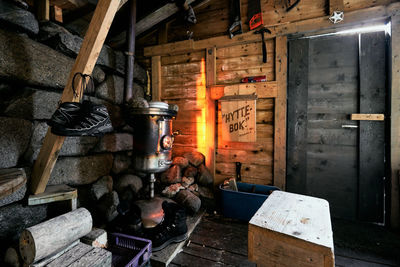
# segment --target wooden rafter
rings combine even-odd
[[[79,78],[75,83],[75,88],[77,88],[77,96],[73,95],[72,84],[74,74],[78,72],[86,74],[91,74],[112,22],[119,6],[120,0],[100,0],[94,14],[74,65],[69,76],[68,81],[61,98],[61,102],[79,102],[83,94],[81,90],[81,81]],[[30,188],[33,194],[43,193],[45,189],[64,141],[66,137],[53,135],[49,129],[46,135],[41,149],[33,168],[31,185]]]
[[[137,36],[153,27],[159,23],[165,20],[179,11],[179,8],[173,3],[168,3],[142,19],[136,23],[136,36]],[[112,46],[117,46],[121,45],[125,43],[126,37],[126,31],[119,34],[111,39],[110,42],[114,45]],[[187,0],[187,3],[190,4],[196,0]]]

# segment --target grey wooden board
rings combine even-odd
[[[111,267],[112,259],[112,253],[104,249],[98,248],[94,248],[93,250],[89,252],[81,258],[77,260],[70,265],[70,267],[85,267],[89,266],[94,267]]]
[[[302,39],[295,41],[289,42],[289,69],[288,92],[288,106],[287,115],[289,120],[287,134],[287,190],[293,192],[306,192],[306,175],[307,159],[306,155],[307,145],[307,110],[308,88],[308,67],[309,58],[308,54],[309,48],[309,39]]]
[[[398,266],[396,265],[390,265],[379,263],[362,260],[354,258],[345,257],[336,255],[335,258],[335,266],[338,267],[381,267]]]
[[[382,121],[360,121],[360,144],[359,149],[360,153],[359,170],[359,219],[363,221],[384,223],[384,198],[383,194],[384,190],[385,162],[385,151],[384,147],[385,139],[385,123]],[[386,69],[385,32],[374,32],[361,34],[360,43],[360,113],[370,113],[385,114]]]
[[[212,248],[205,245],[194,243],[196,242],[192,242],[183,248],[183,253],[186,254],[217,262],[222,263],[226,265],[245,266],[256,266],[256,264],[248,261],[247,256],[241,255],[227,251],[228,250],[222,249]]]
[[[331,124],[336,121],[331,129],[326,127],[326,118],[318,121],[309,121],[307,155],[307,194],[329,200],[332,217],[355,219],[357,211],[357,149],[358,135],[357,130],[342,129],[342,124],[353,124],[347,114],[358,112],[358,35],[349,36],[333,36],[311,39],[309,55],[310,60],[309,79],[309,90],[310,96],[307,102],[309,120],[315,114],[327,114]],[[326,66],[325,61],[320,60],[322,54],[328,54],[333,60],[340,59],[340,63]],[[323,89],[313,93],[318,86]],[[333,92],[341,93],[340,97]]]
[[[377,266],[399,266],[400,261],[392,260],[392,259],[367,253],[339,247],[335,247],[335,262],[337,266],[353,266],[350,264],[359,264],[354,266],[369,266],[365,264],[377,264]],[[344,265],[349,264],[351,265]]]
[[[202,222],[195,230],[190,238],[191,242],[194,242],[198,244],[205,245],[212,248],[220,249],[222,248],[233,253],[241,255],[247,256],[247,231],[248,231],[246,223],[240,222],[230,219],[223,219],[216,220],[211,217],[206,217],[208,218],[203,218]]]
[[[179,243],[173,243],[161,250],[156,252],[153,252],[151,258],[151,262],[152,266],[168,266],[168,265],[180,251],[187,241],[183,241]],[[189,239],[191,234],[194,230],[201,220],[203,215],[205,212],[205,210],[201,210],[193,216],[188,216],[187,219],[188,233]]]
[[[57,258],[71,249],[79,243],[79,240],[77,240],[75,241],[66,247],[43,259],[33,264],[32,263],[32,267],[40,267],[47,266],[47,264],[53,261]]]
[[[55,202],[58,201],[70,200],[77,199],[77,189],[64,184],[60,184],[62,185],[51,185],[47,186],[45,192],[35,195],[30,195],[28,199],[28,205],[36,205]]]
[[[225,218],[220,215],[214,215],[206,214],[190,237],[190,241],[183,247],[181,252],[173,259],[170,266],[242,266],[255,266],[255,264],[248,261],[247,250],[247,239],[248,223],[228,218]]]
[[[203,267],[208,266],[206,267],[224,266],[224,264],[206,259],[197,257],[189,254],[183,253],[179,253],[175,258],[173,262],[174,266],[182,266],[199,267]]]
[[[357,123],[350,121],[350,114],[358,112],[358,35],[347,35],[345,36],[328,36],[308,39],[308,53],[297,53],[298,48],[292,52],[289,46],[289,76],[288,99],[288,168],[287,185],[288,191],[305,194],[326,199],[330,202],[331,216],[352,219],[356,219],[357,209],[357,193],[358,159],[357,151],[358,139],[358,130],[343,129],[341,125]],[[306,109],[306,121],[299,120],[290,110],[295,107],[299,109]],[[304,43],[305,41],[301,39],[291,41],[291,43]],[[304,65],[308,65],[307,74],[301,71]],[[306,84],[306,88],[295,88],[300,84]],[[298,155],[304,155],[296,161],[292,160]],[[292,61],[292,57],[301,57],[302,54],[306,56]],[[296,179],[300,181],[296,184],[291,182]],[[289,139],[300,139],[297,143]],[[301,94],[306,97],[295,97]],[[302,174],[298,173],[302,169]]]
[[[111,262],[112,258],[111,252],[105,250],[100,248],[94,248],[88,245],[79,242],[79,243],[47,265],[45,266],[52,267],[68,267],[66,266],[83,267],[89,266],[98,267],[105,267],[111,266]]]

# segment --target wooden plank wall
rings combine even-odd
[[[231,176],[235,177],[236,173],[235,162],[242,162],[242,170],[241,175],[244,182],[260,184],[273,184],[273,165],[274,103],[274,98],[259,98],[256,104],[256,120],[257,142],[253,143],[231,142],[224,142],[222,139],[221,122],[218,123],[218,136],[216,156],[216,181],[222,181],[227,177]],[[242,45],[238,45],[221,48],[217,48],[217,84],[230,84],[239,83],[242,78],[249,76],[266,75],[268,81],[275,81],[275,39],[270,39],[266,41],[267,47],[267,63],[262,63],[262,43],[260,42]],[[221,107],[219,103],[218,108],[218,118],[221,118]]]
[[[267,0],[262,0],[261,3],[263,14],[264,25],[269,26],[297,21],[325,16],[329,11],[329,0],[303,0],[293,9],[289,12],[286,12],[285,1]],[[198,23],[189,27],[193,34],[194,40],[205,39],[217,36],[226,35],[229,22],[229,1],[225,0],[208,0],[194,8]],[[167,38],[168,42],[187,40],[187,32],[188,28],[184,25],[180,19],[175,19],[169,23]],[[347,12],[359,9],[381,5],[386,5],[395,2],[395,0],[349,0],[344,2],[344,10]],[[139,38],[138,43],[147,46],[157,44],[157,38],[158,34],[156,31],[146,36]],[[244,32],[248,32],[247,12],[248,0],[241,0],[241,15]]]
[[[173,152],[174,156],[181,155],[186,152],[193,151],[205,152],[205,100],[206,96],[205,57],[205,51],[199,51],[195,52],[161,57],[161,94],[160,99],[171,104],[176,104],[180,107],[177,118],[173,123],[173,131],[179,130],[180,134],[175,137],[174,147]]]
[[[174,157],[189,151],[196,151],[205,152],[207,142],[206,138],[206,94],[205,51],[195,52],[161,57],[161,92],[160,100],[179,105],[178,117],[173,125],[174,131],[179,130],[181,135],[176,136],[173,152]],[[219,183],[227,177],[235,176],[235,162],[242,162],[242,178],[244,182],[263,184],[273,184],[273,169],[274,145],[273,141],[274,129],[274,98],[259,98],[257,102],[256,118],[257,122],[257,143],[226,142],[222,140],[221,126],[217,119],[216,169],[215,184]],[[222,85],[239,83],[242,78],[250,76],[266,75],[268,81],[275,81],[275,39],[268,39],[266,43],[268,56],[267,63],[262,63],[262,43],[258,42],[221,48],[216,48],[216,84]],[[218,118],[221,117],[221,107],[218,103]]]

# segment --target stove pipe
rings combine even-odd
[[[133,75],[134,71],[135,51],[135,46],[136,24],[136,0],[130,0],[129,3],[130,10],[129,11],[129,24],[127,33],[126,38],[127,45],[128,45],[126,53],[126,65],[125,86],[125,101],[128,102],[133,96]]]

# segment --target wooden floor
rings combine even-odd
[[[256,266],[247,260],[247,223],[245,223],[215,215],[205,214],[200,222],[195,229],[180,253],[174,258],[169,266],[205,266],[209,267],[214,266]],[[334,220],[333,224],[335,247],[335,256],[336,266],[351,267],[355,266],[370,267],[377,267],[400,266],[400,236],[382,227],[374,225],[366,225]]]

